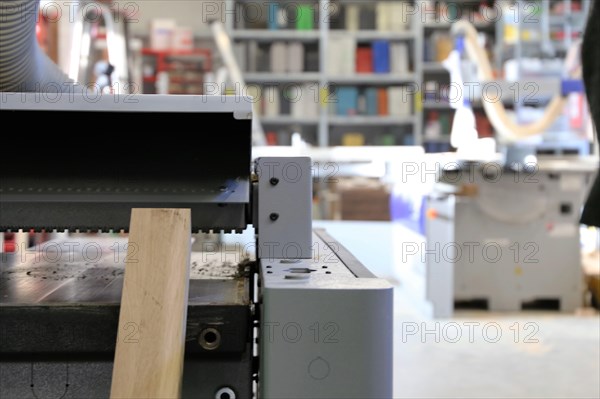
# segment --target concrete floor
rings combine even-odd
[[[575,314],[563,314],[556,312],[538,312],[495,313],[484,311],[459,311],[450,319],[438,320],[431,318],[431,310],[424,298],[424,284],[419,266],[398,259],[399,240],[418,242],[424,238],[400,225],[376,222],[337,222],[315,221],[313,227],[323,227],[377,275],[387,279],[395,285],[395,297],[394,398],[600,398],[600,314],[592,309],[582,309]],[[373,237],[366,246],[364,237]]]

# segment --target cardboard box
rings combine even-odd
[[[150,47],[154,50],[160,51],[169,50],[172,48],[173,35],[176,28],[176,21],[173,19],[159,18],[161,19],[153,19],[150,24]]]
[[[177,27],[173,30],[172,45],[172,49],[178,51],[189,51],[193,50],[194,46],[194,35],[192,27]]]
[[[595,307],[600,309],[600,252],[597,250],[590,253],[582,253],[582,266],[583,268],[587,286],[587,290],[592,295],[592,302]]]
[[[363,179],[359,178],[354,179],[340,180],[337,185],[336,190],[338,195],[339,201],[340,216],[342,220],[391,221],[390,208],[390,188],[376,179]]]

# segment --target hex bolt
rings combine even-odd
[[[279,182],[279,179],[275,177],[272,177],[269,181],[272,186],[276,186]]]
[[[279,214],[277,213],[271,213],[269,217],[271,221],[275,221],[278,220],[279,216]]]

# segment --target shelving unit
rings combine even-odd
[[[530,102],[531,96],[514,100],[514,113],[518,121],[528,121],[534,119],[540,105],[544,106],[550,98],[561,91],[561,80],[565,78],[564,63],[573,44],[582,37],[591,5],[591,0],[573,0],[539,1],[527,0],[519,4],[518,12],[527,13],[528,18],[505,18],[498,22],[498,35],[502,35],[496,50],[496,63],[508,81],[535,82],[537,87],[535,99],[542,99],[535,102]],[[585,97],[583,93],[571,93],[569,97],[565,112],[544,134],[543,146],[561,152],[563,148],[579,148],[579,155],[587,155],[590,147],[585,136],[586,124],[586,114]],[[511,59],[516,59],[511,68],[502,68],[505,62]],[[532,68],[530,59],[539,62],[539,66]]]
[[[308,72],[291,74],[287,73],[256,72],[258,73],[244,73],[244,79],[249,83],[292,83],[315,82],[320,81],[320,74]]]
[[[565,57],[568,50],[576,40],[582,37],[591,5],[591,0],[558,0],[552,1],[524,0],[514,12],[527,15],[523,19],[513,15],[508,15],[498,21],[497,28],[497,35],[503,39],[497,42],[495,56],[498,69],[502,69],[503,62],[510,58],[535,57],[544,58]],[[523,71],[519,70],[517,75],[521,75]]]
[[[361,0],[301,0],[292,4],[284,1],[264,2],[262,16],[273,15],[272,19],[255,20],[239,25],[246,0],[226,0],[225,9],[236,10],[235,18],[225,17],[226,28],[235,45],[253,46],[259,60],[255,68],[248,68],[247,62],[241,62],[246,83],[255,86],[256,94],[262,97],[265,90],[275,90],[279,99],[276,110],[265,111],[265,104],[258,106],[264,130],[279,138],[279,144],[290,144],[292,133],[298,133],[310,144],[324,147],[343,144],[344,133],[363,135],[366,145],[400,145],[407,144],[424,145],[428,151],[449,151],[449,132],[454,112],[445,98],[430,98],[432,82],[440,88],[450,84],[449,74],[441,63],[446,54],[431,57],[431,37],[442,37],[439,51],[448,53],[455,46],[450,35],[444,43],[443,35],[448,34],[453,22],[461,18],[468,18],[479,31],[485,34],[488,52],[497,68],[498,82],[503,83],[503,62],[507,59],[504,45],[505,15],[496,15],[491,11],[487,15],[495,15],[494,20],[485,20],[478,11],[485,5],[496,11],[504,2],[489,0],[475,2],[434,0],[434,4],[446,12],[442,5],[450,3],[459,10],[458,15],[447,14],[428,19],[418,12],[407,20],[407,26],[393,30],[377,30],[377,8],[381,1]],[[408,71],[397,73],[358,72],[353,68],[332,72],[331,52],[337,52],[344,41],[350,41],[351,55],[341,53],[342,63],[349,65],[356,62],[356,48],[373,47],[375,42],[405,43],[408,49]],[[550,9],[560,2],[569,10],[577,0],[538,1],[544,13],[540,24],[547,35],[557,28],[565,33],[561,41],[554,40],[554,46],[559,53],[569,46],[573,35],[582,28],[589,8],[589,0],[583,0],[581,10],[563,15],[553,14]],[[364,103],[368,90],[386,89],[390,87],[405,87],[404,96],[411,96],[410,102],[404,102],[402,115],[373,114],[373,109],[365,111]],[[303,68],[271,70],[269,55],[276,43],[286,45],[293,43],[301,45],[304,53]],[[282,27],[272,25],[277,20],[277,4],[288,10],[307,5],[312,12],[312,22],[297,30],[294,17],[284,22]],[[345,108],[340,112],[337,90],[341,88],[357,88],[359,98],[358,105],[350,111]],[[494,135],[480,100],[474,99],[473,106],[476,112],[478,128],[483,138]],[[305,93],[304,99],[313,103],[309,112],[294,104],[282,105],[283,101],[290,102],[286,92],[295,90]],[[445,130],[436,132],[426,128],[429,122],[437,122],[431,115],[432,111]],[[502,98],[507,106],[518,106],[514,100]],[[423,5],[420,1],[406,0],[405,4]],[[347,16],[354,12],[358,20],[352,22]],[[371,22],[363,20],[365,15],[371,16]],[[403,3],[399,0],[386,3]],[[515,50],[523,54],[523,48]]]
[[[143,63],[143,92],[152,94],[156,93],[158,80],[163,73],[168,80],[164,84],[167,88],[169,94],[204,94],[205,74],[212,70],[212,51],[208,49],[204,49],[198,48],[193,50],[179,51],[159,51],[146,48],[142,49]]]
[[[327,79],[329,83],[346,84],[391,84],[414,83],[416,78],[416,74],[405,74],[401,75],[393,74],[374,74],[364,74],[357,74],[346,76],[338,76],[328,75]]]
[[[505,78],[504,63],[509,59],[522,59],[522,57],[535,57],[541,59],[549,59],[553,57],[564,58],[567,50],[576,38],[581,36],[591,4],[591,0],[558,0],[554,1],[526,0],[517,2],[511,6],[509,2],[489,1],[488,6],[493,4],[495,9],[502,11],[489,21],[478,21],[473,15],[474,10],[464,9],[473,6],[474,2],[452,2],[453,6],[463,6],[460,14],[474,24],[478,31],[486,34],[488,45],[488,52],[495,66],[497,79],[494,83],[500,86],[504,95],[501,100],[507,106],[517,111],[529,97],[534,99],[542,106],[555,94],[560,92],[560,75],[547,70],[542,73],[548,76],[527,77],[526,81],[520,80],[524,76],[519,61],[516,81],[520,81],[521,96],[516,95],[513,81],[507,82]],[[441,140],[448,141],[445,135],[450,132],[441,132],[443,137],[428,137],[427,121],[432,113],[440,118],[453,117],[454,112],[447,101],[442,98],[431,100],[424,98],[424,144],[433,143],[432,151],[449,149],[436,144]],[[427,59],[427,51],[423,51],[426,56],[423,65],[423,83],[426,88],[432,85],[444,86],[450,83],[449,74],[439,61],[447,55],[442,53],[437,60]],[[434,33],[448,31],[452,26],[447,15],[440,20],[424,24],[424,44],[428,41]],[[483,105],[480,99],[471,102],[477,116],[483,113]],[[526,90],[525,83],[535,82],[535,93]],[[490,126],[484,126],[484,135],[489,135]],[[563,14],[557,14],[556,9],[564,9]],[[484,118],[478,118],[480,123],[484,123]],[[437,1],[438,5],[445,2]]]
[[[246,61],[241,63],[246,83],[259,86],[259,95],[276,87],[280,97],[290,88],[300,88],[305,90],[309,99],[315,103],[306,116],[280,105],[280,112],[265,112],[263,103],[261,107],[261,121],[264,131],[280,139],[285,136],[288,140],[278,144],[288,144],[292,134],[297,132],[310,144],[324,147],[343,144],[344,130],[352,135],[363,134],[365,144],[384,145],[420,144],[422,140],[422,125],[421,108],[418,103],[418,89],[421,76],[422,50],[420,24],[407,20],[409,29],[403,30],[380,30],[375,13],[377,5],[372,0],[301,0],[293,4],[284,2],[265,2],[260,10],[265,19],[240,22],[244,13],[245,0],[225,0],[225,10],[235,10],[235,18],[225,17],[226,28],[235,45],[253,46],[252,51],[268,52],[274,43],[301,43],[312,55],[312,67],[302,69],[307,72],[274,72],[263,67],[269,63],[263,58],[263,65],[255,70],[248,70]],[[409,55],[408,73],[359,73],[355,71],[348,73],[331,73],[330,53],[338,50],[333,43],[340,38],[351,41],[355,47],[371,46],[374,41],[387,41],[391,43],[406,43]],[[337,88],[357,88],[362,105],[368,88],[409,87],[416,89],[405,89],[412,98],[404,103],[412,109],[408,115],[369,115],[357,104],[356,110],[344,115],[336,114],[335,109],[338,103]],[[348,7],[356,7],[373,14],[372,26],[357,26],[356,30],[340,30],[336,28]],[[313,14],[312,24],[304,24],[303,29],[295,29],[298,6],[309,6]],[[295,15],[286,22],[279,13],[283,8]],[[399,0],[387,3],[414,3]],[[280,21],[284,27],[273,29]],[[353,53],[349,59],[355,62]],[[252,3],[255,8],[260,3]],[[305,64],[309,63],[305,55]]]
[[[460,19],[466,19],[474,25],[478,31],[483,32],[489,40],[495,40],[497,25],[492,21],[485,19],[479,9],[484,5],[493,5],[492,1],[473,2],[465,1],[435,1],[435,12],[427,15],[430,20],[423,23],[423,52],[424,58],[422,68],[423,100],[423,144],[427,152],[437,152],[451,150],[449,136],[454,114],[448,100],[444,96],[450,83],[450,75],[441,63],[454,47],[454,40],[450,35],[450,31],[454,22]],[[484,120],[480,117],[478,121],[480,129],[485,135],[489,135],[489,126],[484,125]],[[483,112],[481,103],[473,102],[473,107],[477,114]],[[452,10],[445,7],[450,4]]]

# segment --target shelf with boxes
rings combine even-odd
[[[205,74],[212,70],[212,51],[208,49],[174,50],[156,50],[145,48],[142,49],[143,63],[143,92],[149,94],[204,94]]]
[[[498,20],[497,27],[498,35],[502,37],[496,49],[497,68],[502,70],[504,61],[513,58],[530,58],[559,59],[564,58],[574,42],[582,37],[591,5],[592,0],[568,0],[542,1],[524,0],[515,7],[506,10],[502,18]]]
[[[427,152],[443,152],[452,150],[450,143],[450,133],[454,115],[454,111],[450,104],[450,74],[442,63],[448,56],[455,46],[454,39],[450,31],[454,22],[465,19],[472,23],[478,31],[490,57],[493,57],[496,32],[494,1],[481,1],[477,2],[461,1],[423,1],[422,6],[427,12],[422,13],[423,37],[422,92],[421,105],[423,111],[423,144]],[[486,119],[480,100],[476,98],[471,98],[471,102],[475,111],[477,125],[481,137],[488,137],[490,133],[490,125],[485,123]]]
[[[415,143],[415,127],[417,123],[413,106],[415,90],[414,86],[381,84],[375,85],[371,84],[361,85],[343,84],[345,85],[329,85],[330,99],[327,118],[329,138],[334,145],[411,145]]]
[[[420,35],[418,24],[413,23],[413,16],[410,12],[414,2],[402,1],[375,2],[369,1],[343,1],[329,3],[337,5],[332,13],[328,32],[326,67],[330,103],[326,117],[330,142],[335,144],[376,145],[397,145],[420,143],[420,118],[414,117],[419,110],[414,105],[417,96],[420,61],[418,56]]]
[[[426,22],[424,26],[423,102],[424,136],[425,147],[432,151],[448,150],[450,146],[441,146],[440,142],[449,142],[449,134],[454,112],[448,99],[450,76],[442,64],[454,47],[454,42],[449,30],[457,15],[472,22],[478,30],[480,38],[495,69],[495,80],[491,82],[480,82],[473,65],[468,62],[463,65],[463,80],[471,85],[468,96],[475,113],[477,126],[480,137],[494,137],[495,133],[484,113],[483,101],[502,101],[510,114],[520,123],[532,122],[539,117],[543,109],[556,94],[561,92],[561,82],[564,77],[566,52],[581,35],[591,1],[587,0],[568,0],[552,1],[526,0],[514,3],[489,0],[477,3],[441,1],[429,2],[438,14],[433,14],[433,21]],[[571,94],[571,98],[563,116],[544,136],[560,135],[581,129],[581,117],[569,120],[569,114],[584,115],[581,94]],[[454,17],[449,10],[449,6],[454,8]]]
[[[541,1],[525,0],[518,3],[516,7],[505,11],[503,17],[497,22],[498,39],[496,49],[496,67],[501,78],[500,84],[512,88],[519,81],[522,89],[533,88],[534,93],[530,90],[521,90],[520,95],[514,96],[513,118],[521,123],[530,123],[540,118],[549,100],[571,84],[582,85],[581,81],[574,80],[572,61],[578,58],[578,43],[582,36],[593,0],[569,0]],[[559,143],[580,142],[581,155],[589,154],[589,143],[594,135],[587,127],[588,111],[585,101],[585,94],[581,92],[570,92],[562,113],[542,135],[540,147],[560,147]]]
[[[201,45],[211,38],[208,34],[195,33],[190,26],[181,26],[175,18],[161,18],[151,19],[148,33],[136,36],[145,44],[140,53],[142,57],[141,70],[142,92],[146,94],[205,94],[208,75],[212,73],[213,65],[213,50],[211,46]]]
[[[343,142],[339,132],[346,130],[353,138],[362,135],[365,143],[399,144],[420,142],[421,118],[415,117],[419,107],[414,106],[416,89],[420,75],[420,37],[418,24],[411,23],[413,16],[407,14],[413,1],[389,1],[375,2],[366,0],[350,1],[309,0],[294,2],[277,1],[261,3],[230,0],[227,8],[235,11],[235,18],[230,18],[226,26],[234,43],[233,48],[247,85],[255,86],[249,91],[260,97],[259,111],[264,131],[279,139],[277,143],[289,143],[291,139],[281,140],[286,135],[299,134],[312,145],[327,146]]]
[[[318,2],[305,1],[298,3],[279,2],[275,1],[267,2],[236,1],[228,0],[227,9],[234,10],[235,18],[226,18],[228,31],[234,42],[233,49],[245,80],[260,82],[306,81],[320,79],[314,73],[319,72],[318,50],[320,37],[318,26]]]
[[[319,106],[319,89],[322,78],[319,61],[320,32],[318,28],[318,2],[305,1],[297,3],[281,2],[251,2],[250,1],[226,1],[227,10],[235,10],[235,18],[225,18],[226,27],[233,42],[233,50],[247,87],[246,93],[258,99],[256,108],[260,116],[267,143],[273,145],[290,145],[293,133],[300,133],[306,141],[313,143],[318,142]]]

